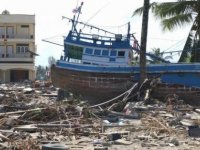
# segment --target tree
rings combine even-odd
[[[47,76],[46,78],[46,68],[44,66],[38,65],[40,66],[37,66],[36,76],[36,80],[46,80]]]
[[[178,0],[175,2],[171,2],[155,3],[150,4],[150,7],[152,11],[155,16],[156,17],[161,19],[161,24],[164,30],[169,30],[171,31],[177,27],[179,27],[189,23],[193,23],[191,30],[185,45],[181,56],[179,61],[182,62],[184,61],[185,57],[187,57],[189,52],[192,55],[191,60],[193,62],[197,61],[200,62],[200,11],[200,0]],[[144,8],[145,7],[141,7],[134,11],[134,15],[137,14],[141,14]]]
[[[170,55],[164,56],[164,52],[161,52],[160,48],[152,48],[152,52],[149,53],[151,53],[158,58],[160,58],[164,60],[172,59],[172,55],[171,57]],[[154,60],[150,62],[156,64],[159,63],[163,62],[157,59]]]
[[[149,0],[144,0],[144,4],[142,24],[141,38],[140,57],[140,83],[141,85],[144,81],[147,75],[146,74],[146,48],[147,40],[148,26],[149,10]]]
[[[48,58],[49,68],[54,64],[56,64],[56,60],[53,56],[49,56]]]

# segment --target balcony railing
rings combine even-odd
[[[33,55],[29,53],[21,53],[17,54],[0,54],[0,58],[33,58]]]
[[[35,37],[32,35],[21,35],[17,34],[15,35],[0,35],[0,39],[32,39]]]

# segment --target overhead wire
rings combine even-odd
[[[91,21],[91,19],[92,19],[99,13],[107,6],[109,6],[107,5],[111,2],[110,1],[104,5],[95,13],[93,13],[95,14],[91,16],[86,22],[86,24],[90,23],[88,22]],[[82,29],[81,29],[82,31],[85,27],[85,24]]]

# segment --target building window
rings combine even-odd
[[[22,45],[18,44],[16,48],[16,53],[27,53],[29,49],[29,48],[28,44],[20,44]]]
[[[21,28],[29,28],[29,25],[21,25]]]
[[[5,36],[8,38],[13,38],[14,34],[14,27],[10,26],[9,26],[7,27],[6,28],[7,35]]]
[[[89,54],[92,55],[93,53],[93,49],[89,48],[86,48],[85,50],[85,54]]]
[[[108,56],[109,55],[109,51],[107,50],[103,50],[102,52],[102,56]]]
[[[125,51],[118,51],[118,57],[124,57],[125,55]]]
[[[12,55],[13,53],[13,46],[11,45],[9,45],[5,48],[8,50],[6,50],[8,55]]]
[[[4,57],[4,46],[2,45],[0,45],[0,58],[3,57]]]
[[[0,26],[0,38],[4,38],[5,34],[4,27]]]
[[[118,51],[112,50],[110,54],[110,56],[116,56],[117,52]]]
[[[100,56],[101,54],[101,50],[99,49],[95,49],[94,54],[95,55]]]

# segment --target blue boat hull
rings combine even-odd
[[[196,63],[192,64],[173,64],[153,65],[147,65],[147,69],[146,70],[149,75],[161,75],[161,78],[162,82],[173,84],[180,84],[185,86],[198,87],[200,88],[200,63]],[[58,61],[56,66],[63,69],[67,69],[76,71],[85,72],[104,73],[122,73],[126,74],[127,73],[131,73],[134,78],[134,80],[139,80],[140,67],[138,66],[112,67],[99,66],[95,66],[79,64],[70,63],[63,61]]]
[[[101,66],[96,66],[80,64],[76,63],[72,63],[64,61],[58,61],[57,64],[52,67],[52,81],[55,86],[65,89],[77,94],[77,93],[81,95],[86,99],[93,103],[96,103],[107,100],[116,96],[122,93],[131,87],[135,83],[139,81],[140,67],[138,66],[111,67]],[[162,86],[158,87],[162,90],[155,89],[156,92],[154,92],[159,98],[164,97],[168,94],[177,94],[183,99],[186,95],[185,94],[187,93],[185,89],[192,89],[196,92],[195,94],[192,90],[190,98],[194,100],[198,98],[199,93],[200,89],[200,64],[166,64],[162,65],[148,65],[147,70],[148,76],[151,77],[160,76]],[[184,90],[178,90],[178,88]]]

